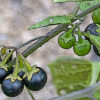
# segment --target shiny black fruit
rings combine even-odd
[[[22,79],[24,77],[22,76],[26,73],[22,71],[18,73],[18,77],[19,75]]]
[[[89,30],[90,34],[98,36],[99,34],[100,36],[100,33],[96,32],[96,29],[98,29],[97,25],[93,23],[91,24],[90,24],[86,27],[85,32],[88,32]],[[88,37],[84,37],[90,42],[91,42],[89,38]]]
[[[31,80],[29,81],[27,77],[24,79],[24,83],[28,89],[32,90],[33,91],[37,91],[43,88],[47,81],[47,76],[45,72],[42,68],[38,67],[36,67],[40,69],[38,72],[33,74]]]
[[[17,96],[23,91],[24,85],[23,81],[21,81],[17,79],[13,82],[12,82],[10,78],[8,79],[4,79],[2,84],[1,87],[4,94],[10,97],[14,97]]]
[[[0,84],[1,84],[5,77],[9,74],[11,73],[5,69],[1,67],[0,70]]]

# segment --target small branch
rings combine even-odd
[[[34,96],[33,95],[30,90],[26,87],[27,91],[31,97],[33,99],[31,100],[35,100]]]
[[[41,38],[45,37],[47,36],[41,36],[34,38],[24,43],[17,46],[15,47],[18,49],[22,48],[23,47],[32,42]]]
[[[93,94],[99,87],[100,89],[100,82],[99,82],[94,85],[92,85],[92,86],[79,91],[68,94],[63,96],[57,97],[50,99],[48,100],[74,100],[86,97],[88,97],[94,100],[96,99],[93,99]]]

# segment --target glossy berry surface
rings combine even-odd
[[[93,45],[93,49],[96,55],[99,56],[100,56],[100,55],[96,47],[96,46]]]
[[[80,41],[76,42],[74,46],[73,45],[73,49],[76,55],[81,56],[87,55],[90,51],[91,49],[91,45],[89,41],[88,40],[84,40],[82,39],[80,43]]]
[[[65,49],[69,49],[70,48],[74,45],[75,41],[76,41],[75,36],[66,37],[66,34],[61,34],[58,39],[58,42],[61,48]]]
[[[89,30],[90,34],[98,36],[99,34],[100,36],[100,33],[96,32],[96,29],[98,29],[97,25],[93,23],[91,24],[90,24],[86,27],[85,32],[88,32]],[[89,38],[88,37],[84,37],[90,42],[91,42]]]
[[[47,81],[47,76],[45,72],[42,68],[38,67],[40,70],[38,72],[33,74],[31,80],[29,81],[27,77],[24,79],[24,83],[28,89],[32,90],[33,91],[37,91],[43,88]]]
[[[26,73],[22,71],[18,73],[18,77],[19,75],[22,79],[24,77],[22,76]]]
[[[0,70],[0,84],[1,84],[5,77],[9,74],[10,74],[10,72],[5,70],[5,69],[1,67]]]
[[[95,11],[93,11],[92,15],[92,19],[94,23],[99,24],[100,24],[100,8],[96,9]]]
[[[4,79],[2,84],[1,87],[4,94],[10,97],[14,97],[17,96],[23,91],[24,85],[23,81],[22,81],[16,79],[13,83],[10,78],[8,79]]]

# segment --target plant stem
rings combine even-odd
[[[28,71],[31,71],[32,69],[30,65],[27,60],[23,57],[23,55],[18,52],[18,56],[22,59],[22,62],[23,60],[25,65],[26,65]]]
[[[23,47],[32,42],[41,38],[45,37],[47,36],[41,36],[34,38],[24,43],[17,46],[15,47],[18,49],[22,48]]]
[[[14,70],[14,75],[17,75],[18,71],[18,65],[19,67],[18,63],[18,59],[17,54],[16,52],[16,62]]]
[[[31,100],[35,100],[34,96],[33,95],[30,90],[26,87],[27,91],[31,97],[33,99]]]

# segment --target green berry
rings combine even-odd
[[[82,40],[75,43],[73,47],[73,49],[76,55],[77,54],[79,56],[83,56],[88,54],[89,53],[91,49],[91,45],[89,41],[87,40],[82,39]]]
[[[61,48],[65,49],[69,49],[70,48],[74,45],[75,41],[76,41],[75,36],[71,35],[70,36],[66,36],[65,32],[64,34],[61,34],[58,39],[58,42]]]

